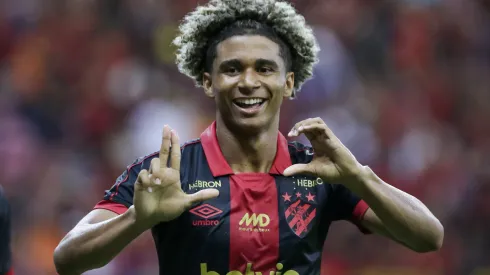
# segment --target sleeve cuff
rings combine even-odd
[[[95,205],[94,209],[103,209],[108,210],[120,215],[121,214],[125,213],[127,211],[128,207],[122,204],[116,202],[104,200],[101,201]]]
[[[368,204],[364,201],[360,200],[354,208],[353,212],[352,213],[352,221],[359,229],[362,233],[366,234],[370,234],[373,233],[366,228],[362,226],[361,221],[362,221],[365,214],[369,208]]]

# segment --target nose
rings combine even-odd
[[[242,74],[242,75],[238,84],[238,88],[243,92],[251,92],[259,88],[260,88],[261,84],[255,71],[255,70],[250,68],[250,69],[245,70]]]

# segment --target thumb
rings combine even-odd
[[[291,166],[290,166],[284,170],[283,175],[286,176],[290,176],[300,174],[312,174],[311,168],[309,164],[295,164]]]
[[[187,195],[189,201],[189,205],[193,205],[193,204],[197,203],[214,198],[219,196],[219,191],[216,189],[208,188],[210,189],[205,189],[195,193]]]

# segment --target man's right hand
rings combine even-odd
[[[181,154],[179,140],[177,133],[168,126],[166,124],[163,129],[162,142],[159,155],[159,158],[152,159],[149,171],[145,169],[141,170],[134,186],[134,199],[133,203],[136,215],[136,221],[146,226],[151,227],[161,222],[170,221],[177,218],[193,204],[219,196],[219,191],[215,189],[205,189],[193,194],[188,194],[184,193],[181,187],[180,176],[180,170]]]

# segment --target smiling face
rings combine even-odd
[[[284,61],[280,54],[279,45],[266,37],[258,35],[237,35],[224,40],[217,45],[216,56],[213,62],[211,73],[205,73],[203,77],[203,85],[205,89],[206,95],[215,99],[217,107],[217,120],[223,121],[228,127],[244,131],[251,131],[255,132],[269,127],[274,123],[278,124],[280,107],[284,98],[288,98],[292,95],[294,84],[294,74],[287,71]]]

